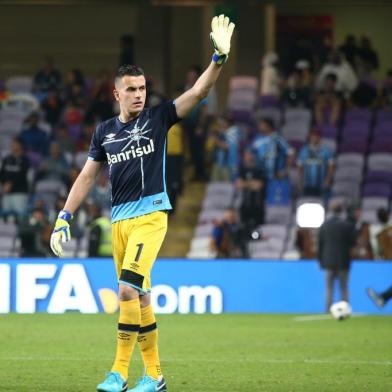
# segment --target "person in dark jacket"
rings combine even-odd
[[[0,165],[0,191],[3,195],[0,212],[3,216],[13,215],[18,218],[21,218],[26,212],[28,200],[28,182],[27,175],[30,164],[28,159],[24,152],[21,142],[15,138],[11,143],[9,154],[5,156]]]
[[[321,268],[326,271],[326,310],[328,313],[333,300],[333,288],[335,280],[339,280],[341,299],[348,302],[348,282],[351,259],[350,255],[351,249],[355,244],[356,236],[355,226],[351,223],[344,220],[340,217],[342,212],[342,205],[336,202],[332,207],[333,216],[324,222],[319,231],[318,246],[318,257]]]

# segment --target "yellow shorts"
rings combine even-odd
[[[120,283],[128,285],[139,290],[141,294],[145,294],[151,290],[151,284],[150,273],[162,244],[167,230],[167,213],[162,211],[158,211],[153,213],[129,219],[116,222],[112,225],[113,253],[117,276]]]

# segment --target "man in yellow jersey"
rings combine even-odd
[[[120,106],[120,115],[99,124],[92,138],[87,161],[71,189],[63,210],[59,213],[51,239],[51,248],[58,257],[62,255],[61,243],[70,240],[69,221],[88,194],[104,162],[108,163],[112,194],[112,213],[113,253],[119,285],[118,293],[120,310],[117,337],[117,350],[113,366],[106,379],[96,387],[99,392],[121,392],[127,390],[128,368],[134,347],[138,341],[145,367],[145,374],[130,391],[139,392],[167,391],[165,380],[162,375],[158,353],[158,333],[149,293],[151,288],[150,273],[166,233],[167,227],[167,212],[171,207],[166,191],[165,174],[166,137],[170,127],[184,117],[206,96],[218,77],[230,51],[230,41],[235,26],[226,16],[213,17],[211,37],[215,50],[210,64],[192,87],[173,101],[165,102],[151,109],[144,109],[146,94],[146,81],[142,69],[132,65],[121,66],[116,74],[114,95]]]

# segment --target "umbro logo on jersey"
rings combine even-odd
[[[153,139],[150,139],[150,143],[144,146],[136,147],[136,149],[133,145],[129,150],[124,151],[117,154],[112,154],[106,153],[107,159],[109,165],[121,162],[130,160],[136,158],[140,158],[145,155],[148,155],[154,152],[154,144]]]
[[[110,133],[112,134],[109,134],[105,136],[105,140],[108,141],[112,140],[116,135],[115,133]]]

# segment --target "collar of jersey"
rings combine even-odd
[[[125,126],[129,124],[134,121],[138,121],[136,120],[140,117],[141,113],[145,110],[144,109],[138,114],[139,115],[135,117],[127,122],[122,122],[119,117],[119,114],[116,118],[116,120],[121,126]]]

